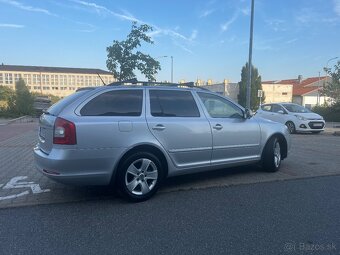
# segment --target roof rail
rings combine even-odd
[[[198,88],[204,90],[208,90],[208,89],[194,85],[194,82],[178,83],[161,82],[143,81],[139,81],[135,78],[133,79],[132,79],[121,81],[114,82],[107,85],[108,86],[116,86],[131,85],[150,86],[162,86],[175,87],[179,87]]]

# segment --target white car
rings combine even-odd
[[[284,124],[288,127],[290,133],[302,132],[306,132],[319,133],[324,130],[325,122],[322,116],[319,115],[300,105],[292,103],[272,103],[268,104],[263,104],[259,109],[256,114],[257,116],[277,122]]]

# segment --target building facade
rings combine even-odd
[[[324,83],[330,81],[330,77],[311,77],[304,79],[300,74],[297,79],[289,79],[285,80],[273,81],[263,82],[262,85],[274,85],[278,84],[283,85],[289,85],[293,87],[292,94],[292,102],[303,106],[310,109],[318,105],[322,105],[327,102],[329,102],[330,98],[322,96],[320,93]]]
[[[76,68],[53,67],[33,66],[3,65],[0,65],[0,85],[9,87],[15,90],[15,84],[19,79],[23,79],[30,92],[35,92],[46,95],[50,94],[55,96],[64,97],[72,93],[76,90],[83,87],[102,86],[103,82],[107,85],[115,80],[111,73],[100,69]]]
[[[230,98],[234,101],[237,102],[238,100],[239,88],[238,83],[229,83],[229,81],[225,79],[222,83],[212,83],[212,80],[208,80],[203,86],[204,83],[199,80],[196,81],[196,84],[199,86],[207,89],[222,95]]]
[[[265,97],[265,101],[262,103],[288,102],[292,102],[293,92],[293,85],[289,84],[272,83],[268,83],[262,82],[262,90],[264,91]]]

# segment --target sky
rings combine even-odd
[[[135,21],[139,24],[147,24],[153,27],[153,31],[149,33],[155,43],[151,45],[143,44],[140,50],[149,54],[160,62],[162,69],[156,76],[157,81],[171,80],[171,56],[173,56],[174,81],[184,80],[191,81],[212,79],[215,83],[227,79],[231,82],[239,82],[242,65],[248,62],[251,0],[106,0],[0,0],[0,63],[15,65],[25,65],[94,68],[106,69],[107,48],[115,40],[124,40],[131,29],[132,22]],[[255,0],[253,64],[258,69],[263,81],[296,78],[300,75],[306,78],[323,74],[323,69],[328,63],[330,67],[336,65],[336,60],[327,61],[335,57],[340,57],[340,0]],[[146,80],[139,73],[138,79]]]

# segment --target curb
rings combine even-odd
[[[4,123],[0,123],[0,126],[2,126],[17,122],[21,123],[23,122],[27,123],[28,122],[33,122],[33,120],[31,116],[25,115],[26,116],[22,116],[14,119],[8,120],[8,121]],[[26,121],[24,120],[27,119]]]

